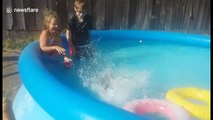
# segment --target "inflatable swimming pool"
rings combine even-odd
[[[52,119],[61,120],[71,119],[74,120],[142,120],[146,120],[146,118],[142,116],[139,116],[99,100],[95,94],[90,90],[84,87],[79,79],[79,77],[76,72],[76,68],[70,69],[68,70],[61,65],[52,64],[47,61],[42,55],[38,45],[38,41],[34,41],[24,48],[19,59],[18,68],[19,66],[20,79],[22,80],[23,84],[18,93],[13,103],[13,109],[17,120],[54,120]],[[112,30],[106,31],[102,30],[92,31],[92,39],[99,41],[106,41],[110,39],[114,39],[121,40],[117,42],[120,42],[130,40],[143,42],[147,41],[156,42],[168,42],[175,43],[183,45],[189,45],[210,48],[210,37],[193,34],[188,34],[168,32],[156,31],[130,30]],[[62,39],[65,40],[65,36],[61,35]]]

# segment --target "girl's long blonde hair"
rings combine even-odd
[[[49,24],[50,24],[51,20],[55,18],[56,19],[58,20],[58,16],[56,12],[50,9],[45,9],[43,13],[43,29],[47,29]]]

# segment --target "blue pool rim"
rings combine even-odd
[[[20,77],[24,85],[30,94],[37,103],[50,115],[55,119],[62,120],[66,120],[67,118],[75,120],[91,119],[110,120],[145,120],[147,119],[116,107],[95,99],[81,94],[77,91],[71,89],[64,85],[51,74],[48,71],[43,64],[41,57],[40,52],[38,41],[34,41],[25,47],[22,52],[19,59],[18,66]],[[117,40],[135,40],[169,42],[194,45],[210,47],[210,36],[206,36],[194,34],[179,33],[173,32],[154,31],[138,30],[95,30],[91,31],[91,35],[92,39],[109,40],[106,38]],[[61,35],[62,39],[65,40],[65,35]]]

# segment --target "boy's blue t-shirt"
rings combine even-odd
[[[91,30],[93,25],[92,21],[92,17],[88,14],[87,13],[83,13],[83,22],[79,22],[77,17],[76,14],[75,14],[68,19],[68,28],[67,28],[70,32],[71,30],[72,36],[72,42],[74,46],[81,46],[89,44],[90,40],[89,30]]]

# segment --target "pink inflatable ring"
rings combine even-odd
[[[158,113],[163,115],[169,119],[170,120],[190,120],[191,118],[189,114],[186,110],[181,107],[170,102],[166,100],[148,99],[140,99],[142,100],[137,100],[127,103],[124,107],[125,110],[141,115],[147,113]]]

